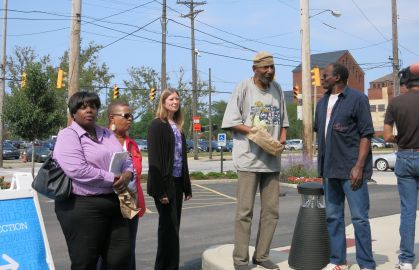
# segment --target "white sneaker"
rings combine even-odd
[[[396,269],[405,270],[413,270],[413,265],[410,263],[404,263],[400,262],[398,263],[397,263],[395,267]]]
[[[346,265],[338,265],[331,263],[330,262],[327,266],[322,269],[323,270],[348,270],[348,266]]]

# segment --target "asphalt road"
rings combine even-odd
[[[180,233],[181,245],[181,270],[195,270],[201,269],[201,256],[203,251],[213,245],[233,243],[233,222],[235,210],[235,181],[219,182],[193,181],[193,198],[184,204]],[[154,203],[148,196],[145,201],[150,212],[140,220],[136,251],[137,269],[147,270],[153,268],[156,251],[158,217],[155,211]],[[290,245],[295,224],[300,204],[300,196],[294,188],[282,187],[282,195],[280,199],[280,216],[278,226],[273,240],[272,247],[277,247]],[[41,207],[56,269],[70,269],[70,264],[64,238],[54,212],[54,205],[53,201],[40,197]],[[378,185],[369,185],[371,205],[370,218],[379,217],[399,213],[399,201],[396,186]],[[259,215],[259,198],[255,202],[254,223],[252,228],[251,245],[254,245]],[[347,206],[346,222],[350,223],[348,208]]]

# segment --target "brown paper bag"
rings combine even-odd
[[[253,127],[249,133],[247,134],[247,138],[255,143],[259,146],[266,152],[272,155],[276,156],[280,155],[283,151],[284,149],[284,145],[279,142],[280,141],[274,139],[266,129],[262,127]]]
[[[137,207],[136,199],[135,194],[131,192],[127,189],[125,189],[125,190],[118,194],[118,196],[120,203],[120,207],[122,215],[125,218],[132,219],[141,209]]]

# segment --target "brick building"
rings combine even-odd
[[[320,67],[320,76],[322,77],[324,72],[324,68],[331,63],[340,63],[344,65],[348,68],[349,72],[348,85],[352,88],[356,89],[364,93],[364,72],[347,49],[338,51],[316,54],[311,54],[311,67]],[[301,63],[293,71],[293,86],[298,85],[301,93],[301,83],[302,79],[301,70]],[[317,87],[316,92],[313,86],[312,92],[312,96],[316,95],[315,96],[318,101],[323,95],[325,91],[322,87]]]
[[[369,83],[368,96],[370,104],[370,108],[374,127],[376,137],[377,136],[383,136],[383,129],[385,112],[390,101],[394,96],[393,79],[392,74],[388,74]],[[401,86],[400,89],[401,94],[405,93],[408,90],[403,86]]]

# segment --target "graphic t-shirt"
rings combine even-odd
[[[279,84],[275,82],[271,83],[269,88],[265,90],[260,90],[254,83],[252,78],[241,82],[233,92],[226,108],[222,124],[222,128],[230,128],[242,124],[246,125],[250,127],[259,126],[265,127],[268,131],[275,139],[279,139],[281,128],[289,126],[285,103],[282,90]],[[280,170],[281,165],[280,161],[281,157],[268,154],[261,148],[253,142],[248,140],[244,134],[233,132],[233,161],[237,170],[242,171],[265,172],[276,172]]]

